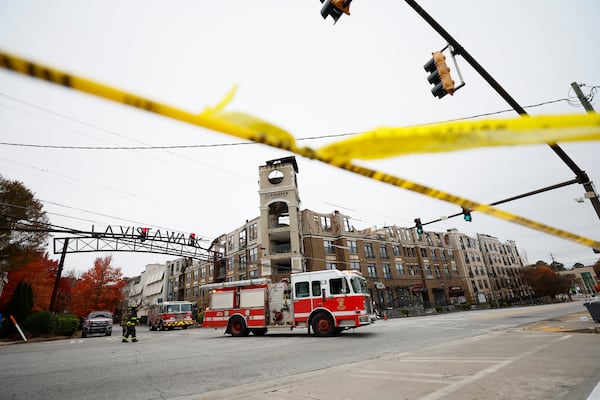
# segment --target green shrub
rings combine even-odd
[[[463,309],[464,310],[466,311],[471,309],[471,304],[467,303],[462,305]]]
[[[56,316],[56,321],[54,329],[54,334],[60,336],[70,336],[74,335],[77,330],[79,326],[79,319],[75,315],[71,314],[60,314]]]
[[[436,312],[440,313],[441,312],[444,310],[444,307],[440,306],[436,306],[436,308],[435,306]]]
[[[47,334],[52,334],[54,330],[55,322],[55,316],[49,311],[45,310],[33,314],[28,318],[23,325],[23,330],[28,333],[33,337],[35,337]]]
[[[401,311],[401,312],[404,316],[408,316],[409,314],[409,310],[407,308],[403,308]]]

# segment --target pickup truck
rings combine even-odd
[[[84,320],[82,326],[82,333],[81,337],[85,339],[88,335],[95,334],[103,334],[106,336],[111,336],[112,332],[113,320],[113,316],[111,312],[107,311],[92,311]]]

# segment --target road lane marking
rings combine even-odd
[[[456,391],[485,377],[522,359],[530,356],[561,341],[572,337],[574,335],[565,335],[546,344],[538,346],[520,355],[500,362],[467,377],[457,382],[453,383],[420,398],[417,400],[436,400],[443,399]]]

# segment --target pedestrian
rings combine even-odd
[[[123,328],[124,334],[123,332],[122,342],[127,342],[130,334],[132,338],[132,342],[137,342],[136,331],[136,326],[138,321],[137,316],[137,306],[133,306],[128,312],[122,322]]]

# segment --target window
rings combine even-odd
[[[230,258],[226,261],[228,261],[228,270],[233,270],[234,268],[234,259],[232,258]]]
[[[330,294],[333,295],[337,295],[346,293],[346,283],[344,279],[342,278],[336,278],[334,279],[330,279],[329,284]]]
[[[350,222],[349,218],[344,217],[343,219],[344,229],[345,231],[349,232],[353,231],[353,227]]]
[[[450,273],[449,268],[446,264],[444,267],[444,272],[447,277],[450,277]]]
[[[392,248],[394,256],[398,256],[397,257],[401,256],[400,246],[398,245],[393,245]]]
[[[347,244],[350,253],[358,253],[357,247],[357,243],[356,240],[347,240]]]
[[[250,279],[254,279],[258,278],[258,271],[256,270],[252,270],[249,272],[250,278]]]
[[[352,261],[348,264],[350,265],[350,269],[360,271],[360,262]]]
[[[257,224],[255,223],[248,227],[248,232],[249,240],[252,241],[256,240],[257,238]]]
[[[252,263],[256,263],[258,258],[258,250],[256,247],[252,247],[254,248],[249,249],[249,262]]]
[[[239,256],[239,270],[245,270],[246,266],[246,255],[244,254]]]
[[[369,291],[366,280],[362,277],[355,276],[350,278],[351,285],[355,293],[369,293]]]
[[[295,285],[295,297],[298,298],[302,298],[309,297],[309,283],[307,282],[297,282]]]
[[[327,254],[335,254],[334,242],[329,240],[324,240],[323,242],[326,255]]]
[[[404,268],[402,263],[396,263],[396,268],[398,276],[399,275],[404,275]]]
[[[318,297],[322,295],[321,289],[321,285],[320,281],[313,281],[312,284],[312,296],[317,297]]]
[[[246,230],[242,230],[239,234],[239,247],[241,248],[245,248],[247,244],[246,236],[247,234]]]
[[[436,275],[437,278],[441,278],[441,271],[439,266],[437,265],[435,266],[434,267]]]
[[[391,279],[391,273],[390,264],[386,263],[385,263],[383,264],[382,265],[383,271],[383,275],[384,279]]]
[[[431,266],[430,265],[426,265],[425,270],[426,268],[426,277],[428,278],[432,278],[433,275],[432,274]]]
[[[386,244],[381,244],[379,245],[380,257],[383,259],[387,259],[389,258]]]
[[[393,293],[391,288],[386,288],[386,295],[387,301],[386,306],[389,307],[393,307]]]
[[[368,271],[368,276],[372,278],[377,278],[376,269],[375,264],[369,264],[367,265]]]
[[[234,246],[234,239],[233,235],[229,235],[227,238],[227,249],[229,250],[233,250]]]
[[[238,277],[238,281],[241,281],[246,279],[245,275],[239,275]]]
[[[329,270],[337,269],[337,264],[334,262],[326,262],[326,269]]]
[[[321,216],[320,218],[321,226],[322,230],[326,231],[331,229],[331,222],[330,218],[325,216]]]
[[[370,243],[365,243],[364,245],[365,257],[370,258],[374,258],[374,254],[372,244]]]

